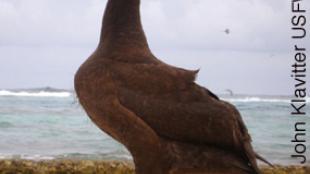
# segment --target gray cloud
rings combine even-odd
[[[290,38],[290,6],[288,1],[276,0],[272,1],[266,0],[220,0],[216,1],[200,0],[142,0],[142,18],[145,30],[151,47],[160,58],[172,64],[192,69],[201,68],[199,82],[218,92],[231,88],[241,93],[267,93],[271,94],[288,93],[289,75],[290,54],[292,42]],[[0,32],[0,88],[8,88],[50,85],[68,88],[72,87],[72,80],[75,71],[96,46],[99,36],[102,15],[106,0],[68,0],[64,1],[56,0],[0,0],[0,19],[1,23]],[[224,29],[230,29],[230,34],[225,34]],[[306,44],[310,45],[308,39]]]
[[[287,48],[282,43],[289,41],[288,14],[287,12],[289,7],[285,1],[277,0],[272,3],[266,0],[262,1],[256,0],[223,0],[217,1],[195,0],[188,1],[184,0],[180,1],[172,0],[168,1],[152,0],[146,0],[142,2],[143,22],[150,41],[157,47],[164,45],[180,46],[192,48],[203,48],[240,49],[244,50],[244,48],[257,50],[262,49],[280,49]],[[1,44],[92,44],[97,41],[105,0],[91,0],[87,1],[77,0],[56,1],[48,0],[17,0],[13,1],[5,0],[0,0],[0,18],[2,22],[1,33]],[[224,31],[228,27],[231,31],[231,35],[225,35]]]

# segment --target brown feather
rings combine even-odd
[[[127,147],[134,157],[137,174],[167,174],[171,171],[179,171],[186,166],[182,172],[206,171],[208,173],[230,174],[235,173],[241,174],[260,173],[256,161],[257,156],[251,145],[251,139],[246,127],[237,109],[232,105],[221,100],[209,90],[196,84],[195,79],[198,71],[187,70],[169,65],[156,58],[150,51],[141,25],[139,9],[140,0],[108,0],[99,46],[86,62],[79,69],[75,77],[75,88],[80,101],[87,113],[97,126]]]

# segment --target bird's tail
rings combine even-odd
[[[261,174],[261,172],[259,168],[258,169],[257,160],[256,162],[257,156],[255,155],[257,155],[254,151],[250,142],[251,141],[246,141],[248,142],[244,142],[244,147],[245,153],[249,161],[249,163],[250,167],[254,170],[255,174]]]
[[[250,142],[250,141],[244,143],[244,147],[247,157],[249,160],[250,164],[253,169],[257,174],[261,174],[261,172],[259,168],[258,167],[256,159],[258,159],[263,162],[267,164],[272,167],[274,167],[271,163],[261,156],[254,151]]]
[[[242,138],[238,140],[241,144],[241,148],[244,154],[244,156],[248,161],[249,165],[253,170],[253,174],[261,174],[261,172],[258,166],[256,158],[272,166],[269,162],[255,152],[251,144],[251,138],[245,125],[240,115],[239,111],[235,108],[233,107],[234,114],[236,115],[236,118],[238,118],[238,122],[240,130],[242,135],[240,137]],[[240,143],[239,146],[240,148]]]
[[[263,157],[256,153],[255,154],[256,158],[263,162],[267,164],[271,167],[274,167],[274,165],[272,164]]]

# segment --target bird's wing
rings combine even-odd
[[[161,63],[155,64],[131,64],[119,62],[110,67],[113,73],[114,79],[119,82],[118,86],[122,86],[125,88],[130,89],[137,92],[149,95],[160,95],[173,93],[176,91],[182,91],[187,89],[194,83],[197,74],[200,70],[188,70],[176,67]],[[212,98],[219,99],[216,95],[206,89],[204,89]]]
[[[256,163],[255,154],[251,146],[251,140],[246,127],[239,113],[234,106],[218,99],[218,97],[208,90],[194,83],[195,73],[181,69],[167,67],[143,65],[122,71],[128,74],[119,74],[114,76],[119,80],[118,93],[119,99],[123,106],[135,113],[161,136],[170,139],[183,142],[205,144],[212,145],[223,148],[232,149],[241,153],[255,169]],[[122,69],[127,67],[118,67]]]
[[[127,107],[138,115],[156,131],[163,136],[173,139],[205,143],[213,143],[224,146],[236,146],[235,144],[246,129],[240,116],[237,110],[231,105],[218,99],[218,97],[207,89],[195,84],[196,71],[189,71],[164,64],[124,64],[120,63],[113,67],[113,78],[116,82],[118,96],[122,104]],[[186,129],[191,128],[191,130]]]
[[[123,87],[119,88],[119,99],[123,105],[131,110],[141,117],[147,123],[159,134],[168,138],[184,141],[199,143],[207,143],[225,147],[234,147],[239,145],[239,139],[247,131],[242,119],[233,106],[227,103],[212,97],[207,90],[194,84],[189,89],[161,95],[152,95],[144,94],[140,92]]]

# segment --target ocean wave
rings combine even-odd
[[[41,160],[46,160],[65,159],[71,159],[94,160],[132,160],[132,156],[127,154],[102,154],[87,154],[74,153],[70,154],[53,155],[49,155],[29,154],[0,154],[0,160],[20,159],[25,160],[30,160],[34,161]]]
[[[16,92],[5,90],[0,90],[0,96],[7,96],[24,97],[70,97],[71,95],[71,93],[69,92],[50,92],[44,91],[34,92],[30,92],[22,91]]]
[[[91,154],[75,153],[71,153],[59,155],[57,155],[56,159],[75,159],[92,160],[127,160],[132,160],[132,156],[130,154],[124,153],[116,154],[112,152],[108,152],[110,153],[103,153]]]
[[[4,154],[0,154],[0,160],[6,160],[15,159],[30,160],[34,161],[45,160],[52,160],[57,159],[53,156],[43,155],[16,155]]]
[[[267,98],[253,97],[247,97],[243,98],[224,98],[222,99],[230,102],[263,102],[280,103],[288,103],[292,102],[288,99],[271,98]],[[307,103],[309,103],[309,98],[307,98]]]

